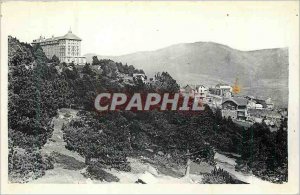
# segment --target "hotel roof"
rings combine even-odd
[[[79,37],[74,34],[73,34],[71,30],[69,30],[67,34],[59,38],[62,39],[77,40],[81,40]]]
[[[57,37],[55,37],[44,39],[43,40],[41,36],[40,38],[33,41],[33,43],[36,43],[45,42],[59,40],[76,40],[81,41],[82,39],[75,35],[75,33],[74,35],[70,29],[68,32],[68,33],[63,36]]]

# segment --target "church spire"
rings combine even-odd
[[[72,33],[71,26],[70,27],[68,33]]]

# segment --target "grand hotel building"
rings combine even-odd
[[[53,36],[50,38],[45,39],[45,37],[40,36],[40,38],[35,40],[33,40],[32,45],[39,44],[48,58],[51,59],[54,55],[58,57],[61,63],[62,62],[69,63],[73,62],[75,64],[80,65],[84,65],[86,62],[86,58],[82,56],[81,55],[81,43],[82,39],[81,39],[70,31],[65,35],[60,37],[55,37]]]

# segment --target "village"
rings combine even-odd
[[[180,94],[188,93],[191,98],[195,98],[203,103],[207,105],[214,111],[218,109],[221,110],[222,117],[227,119],[230,118],[236,123],[246,127],[250,127],[253,123],[265,123],[269,127],[271,131],[275,131],[279,129],[282,120],[288,117],[288,112],[287,108],[281,108],[275,105],[275,104],[270,97],[266,99],[259,98],[249,95],[239,95],[241,89],[236,80],[233,87],[227,84],[221,83],[211,87],[207,87],[203,85],[198,85],[188,84],[180,87]],[[151,83],[156,77],[147,79],[147,76],[144,74],[134,74],[133,77],[135,79],[141,79],[145,83]]]
[[[246,127],[249,127],[255,123],[265,123],[269,127],[271,131],[275,131],[279,129],[282,120],[288,118],[288,112],[287,108],[281,108],[275,105],[271,98],[264,99],[256,97],[249,95],[239,95],[241,89],[236,79],[233,87],[224,83],[220,83],[216,85],[211,87],[207,87],[203,85],[198,85],[188,84],[180,87],[180,94],[187,93],[192,98],[194,98],[209,106],[214,112],[218,109],[221,110],[222,117],[227,119],[230,118],[236,123]],[[144,74],[137,73],[133,75],[133,79],[141,79],[144,83],[149,84],[155,80],[155,77],[151,78],[146,78],[148,77]]]
[[[230,118],[235,122],[243,126],[248,127],[255,123],[264,123],[269,127],[271,131],[277,130],[280,126],[282,118],[283,119],[288,117],[287,109],[275,107],[277,106],[274,103],[271,98],[263,99],[258,98],[248,95],[243,96],[239,95],[240,89],[236,81],[233,87],[227,84],[220,83],[213,87],[207,87],[203,85],[186,85],[180,89],[180,93],[189,93],[191,96],[200,100],[205,104],[209,105],[212,110],[221,109],[222,117],[227,119]]]

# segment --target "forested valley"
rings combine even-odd
[[[87,64],[81,67],[70,64],[60,63],[56,55],[52,59],[48,59],[39,45],[34,47],[9,36],[8,43],[8,139],[9,152],[8,161],[9,178],[11,182],[26,182],[29,177],[37,178],[42,177],[46,170],[52,169],[55,163],[52,156],[41,155],[40,150],[51,136],[53,131],[52,117],[56,117],[58,109],[65,108],[79,109],[78,118],[63,126],[64,138],[68,150],[75,151],[85,158],[87,177],[105,180],[102,169],[114,169],[127,172],[131,171],[130,164],[127,159],[147,154],[155,160],[161,160],[171,167],[181,166],[186,168],[181,177],[188,176],[190,162],[199,163],[204,162],[212,166],[216,165],[214,158],[216,151],[238,154],[236,169],[244,172],[248,172],[268,181],[279,183],[287,181],[288,160],[287,143],[287,121],[283,119],[280,130],[272,133],[266,125],[256,123],[247,129],[234,123],[231,119],[223,119],[220,110],[212,110],[206,105],[204,111],[198,112],[181,112],[152,110],[147,112],[119,111],[99,113],[95,111],[94,106],[95,97],[102,92],[124,92],[128,93],[167,92],[175,92],[179,91],[179,86],[169,73],[163,72],[156,75],[155,81],[151,84],[144,83],[140,80],[132,79],[134,73],[143,73],[143,70],[136,70],[133,66],[95,57],[92,64]],[[217,169],[204,176],[203,183],[240,183],[225,171]]]

